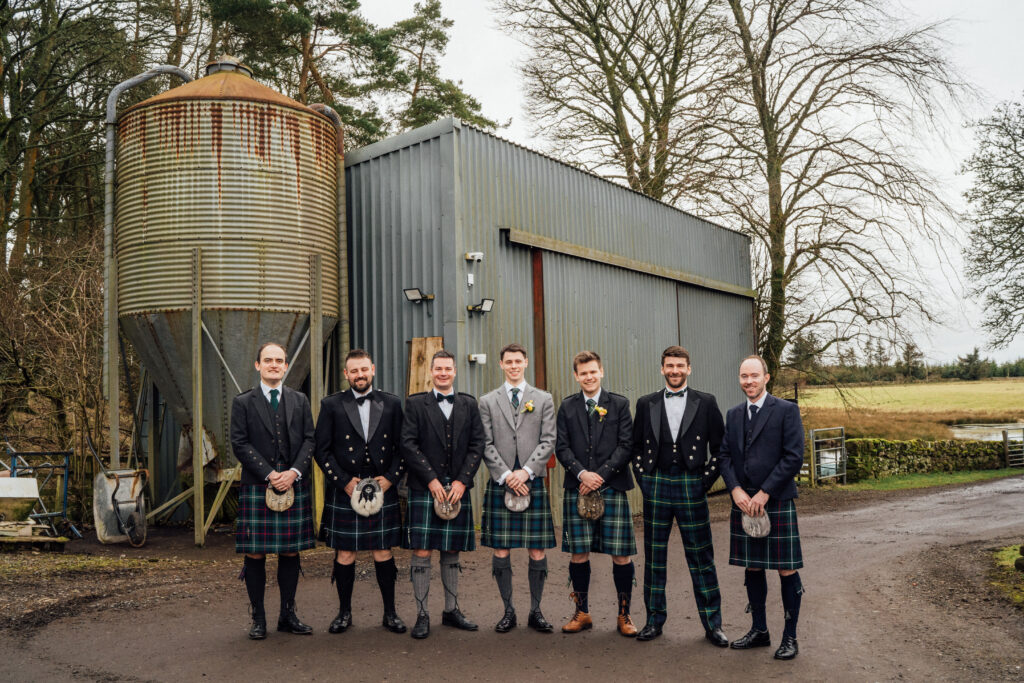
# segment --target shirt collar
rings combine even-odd
[[[671,392],[684,391],[688,390],[688,383],[684,383],[682,387],[678,389],[673,389],[667,386],[667,383],[664,387],[663,396],[665,392]]]
[[[597,404],[600,404],[600,400],[603,392],[603,388],[599,388],[599,389],[596,395],[592,397],[588,397],[581,389],[581,394],[585,403],[591,398],[596,401]]]
[[[766,401],[767,397],[769,396],[768,392],[764,392],[761,397],[757,402],[751,402],[748,398],[747,403],[748,408],[752,405],[756,406],[760,410],[763,406]]]
[[[519,389],[519,394],[522,395],[525,391],[526,385],[527,387],[527,383],[524,379],[520,384],[513,386],[507,380],[504,384],[504,389],[506,393],[510,393],[511,389],[515,388]]]
[[[351,388],[352,393],[355,398],[359,398],[368,395],[372,393],[373,389],[372,384],[365,393],[361,393],[357,392],[354,388]]]
[[[451,391],[447,393],[442,393],[435,388],[432,388],[432,392],[435,396],[436,395],[444,396],[453,395],[455,392],[453,387]]]
[[[261,380],[260,383],[261,390],[263,394],[268,401],[270,400],[270,392],[272,388],[267,385]],[[279,390],[279,398],[282,394],[282,384],[275,388]]]

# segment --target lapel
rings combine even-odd
[[[607,414],[603,420],[599,415],[595,417],[594,437],[592,443],[595,447],[596,452],[596,444],[600,443],[601,436],[607,416]],[[602,388],[599,401],[597,406],[607,408],[610,403],[610,394]]]
[[[513,413],[513,409],[503,384],[498,390],[496,397],[499,405],[499,409],[502,413],[508,422],[510,427],[515,431],[516,427],[516,418]],[[522,396],[520,399],[522,404]]]
[[[655,441],[660,444],[660,430],[662,414],[665,410],[664,405],[664,389],[662,389],[650,403],[649,407],[650,417],[650,423]]]
[[[364,435],[360,418],[358,412],[358,407],[354,395],[350,389],[344,392],[342,396],[342,404],[347,415],[357,434],[362,435],[366,443],[369,439]]]
[[[771,410],[774,408],[775,398],[769,395],[762,407],[758,412],[754,423],[750,441],[754,442],[766,423]],[[744,411],[747,410],[746,405],[744,405]]]
[[[263,394],[261,386],[258,383],[254,390],[252,400],[255,405],[256,411],[259,415],[267,431],[273,436],[274,431],[273,424],[270,414],[270,407],[268,402]]]
[[[686,405],[680,426],[679,435],[681,436],[685,434],[693,422],[700,404],[700,400],[696,394],[687,387],[687,392]]]
[[[577,399],[574,403],[576,407],[577,419],[579,424],[579,428],[583,437],[589,440],[590,436],[590,428],[588,422],[589,418],[586,405],[586,399],[581,389],[577,395]]]
[[[367,444],[371,441],[380,422],[383,411],[383,402],[378,392],[373,391],[370,399],[370,411],[368,429],[368,434],[364,437]]]
[[[457,450],[460,435],[462,434],[462,430],[468,415],[468,408],[466,405],[467,398],[455,392],[455,401],[451,416],[453,440],[453,452]]]
[[[523,412],[525,406],[528,401],[535,399],[535,391],[533,386],[526,384],[521,397],[520,402],[519,414],[514,417],[516,431],[525,422],[529,413]]]
[[[446,442],[444,425],[445,417],[436,400],[434,391],[431,389],[424,397],[426,415],[443,449]]]

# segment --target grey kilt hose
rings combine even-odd
[[[782,500],[770,499],[764,507],[771,523],[771,530],[768,536],[763,538],[752,538],[745,533],[742,527],[742,513],[733,502],[730,519],[730,564],[749,568],[795,570],[803,567],[802,556],[795,504],[793,499]]]
[[[642,475],[645,562],[644,567],[644,599],[649,621],[661,626],[667,619],[666,582],[667,547],[674,523],[678,524],[700,619],[705,629],[721,628],[721,597],[714,559],[709,513],[702,477],[698,472],[691,473],[684,470],[677,474],[669,474],[656,471]]]
[[[475,550],[476,544],[475,534],[472,518],[472,509],[469,489],[463,497],[461,510],[456,518],[446,521],[437,516],[433,506],[434,500],[429,491],[410,490],[407,508],[405,542],[402,546],[407,549],[422,549],[454,552]]]
[[[571,553],[582,553],[593,552],[619,556],[628,556],[636,554],[636,547],[632,519],[626,493],[610,488],[601,490],[605,506],[604,514],[600,519],[592,521],[581,518],[578,513],[577,504],[579,494],[577,489],[566,489],[563,500],[563,538],[561,551]]]
[[[320,539],[333,549],[348,551],[373,550],[388,550],[402,544],[402,531],[401,514],[396,486],[390,487],[384,494],[382,510],[369,517],[363,517],[352,509],[350,497],[341,490],[328,486],[321,521]]]
[[[531,500],[529,507],[521,512],[513,512],[504,505],[505,487],[499,485],[489,478],[486,485],[482,509],[481,545],[499,549],[521,548],[540,549],[554,548],[556,544],[549,498],[543,478],[537,477],[530,482]]]
[[[288,510],[276,512],[267,508],[265,500],[267,484],[243,485],[239,487],[239,502],[235,533],[236,553],[291,553],[315,547],[311,498],[309,482],[304,478],[292,484],[295,491],[294,503]]]

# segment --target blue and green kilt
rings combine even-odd
[[[453,519],[446,521],[437,516],[433,506],[434,500],[429,491],[410,490],[407,507],[405,541],[403,548],[447,551],[451,552],[475,550],[476,542],[472,516],[470,490],[466,490],[459,515]]]
[[[288,510],[277,512],[270,510],[265,503],[267,484],[240,485],[238,512],[236,520],[235,537],[236,553],[291,553],[315,547],[313,519],[309,482],[304,478],[294,484],[295,496],[294,503]]]
[[[529,507],[521,512],[513,512],[505,506],[504,499],[506,486],[499,485],[489,478],[486,485],[482,509],[481,545],[488,547],[502,549],[520,548],[541,549],[554,548],[556,543],[549,498],[543,478],[537,477],[530,483],[531,499]]]
[[[765,507],[771,523],[771,530],[768,536],[763,538],[752,538],[745,533],[742,527],[742,512],[733,502],[730,520],[730,564],[750,568],[785,570],[795,570],[803,567],[801,547],[794,499],[782,500],[769,499]]]
[[[626,493],[609,487],[601,491],[605,507],[604,515],[598,520],[585,520],[579,516],[577,505],[579,494],[578,489],[566,489],[563,500],[563,534],[562,551],[570,553],[596,552],[616,556],[629,556],[637,553],[632,519]]]
[[[383,495],[383,508],[371,517],[364,517],[355,512],[351,505],[350,496],[345,494],[343,490],[328,485],[321,521],[320,539],[333,549],[348,551],[375,550],[388,550],[402,543],[402,526],[397,487],[391,486]]]

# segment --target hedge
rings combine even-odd
[[[847,480],[852,482],[871,478],[875,479],[911,473],[949,472],[953,471],[999,469],[1004,466],[1002,442],[956,440],[942,441],[894,441],[882,439],[850,439],[846,441],[848,459],[847,466]]]

